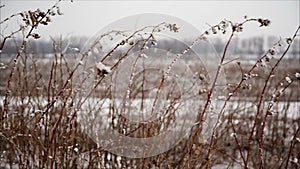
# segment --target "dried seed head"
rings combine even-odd
[[[286,41],[287,44],[291,44],[292,43],[292,39],[291,38],[287,38]]]
[[[244,74],[242,78],[243,80],[247,80],[249,77],[249,75],[248,74]]]
[[[124,45],[125,44],[125,40],[122,40],[120,43],[120,45]]]
[[[237,33],[238,32],[242,32],[243,31],[243,27],[239,26],[236,28]]]
[[[261,25],[260,26],[260,27],[265,26],[269,26],[271,22],[271,21],[267,19],[263,19],[259,18],[258,21]]]
[[[132,46],[133,44],[134,46],[134,42],[132,41],[128,43]]]
[[[174,33],[179,32],[179,27],[175,24],[167,24],[166,27],[170,29],[169,30],[172,32],[176,32]]]
[[[276,52],[275,49],[269,49],[269,51],[268,51],[271,55],[275,55]]]
[[[38,35],[40,34],[34,33],[30,35],[35,39],[38,39],[42,36]]]
[[[106,66],[101,62],[99,62],[95,64],[95,70],[96,76],[101,76],[99,77],[103,76],[107,76],[111,71],[110,67]]]

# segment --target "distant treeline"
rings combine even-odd
[[[40,39],[28,41],[25,49],[27,53],[38,54],[49,54],[61,51],[62,49],[66,53],[71,53],[83,50],[84,46],[88,39],[87,37],[72,37],[65,40],[61,39],[49,40],[40,40]],[[278,38],[274,36],[269,36],[267,37],[256,37],[245,39],[234,39],[230,47],[228,52],[232,55],[249,56],[249,55],[258,57],[269,49],[274,43],[278,41]],[[189,43],[189,42],[184,43],[179,41],[169,40],[162,40],[158,42],[156,47],[161,49],[168,50],[173,53],[178,53],[185,49]],[[11,39],[6,42],[2,51],[2,54],[13,54],[17,53],[18,47],[21,43],[21,40],[17,39]],[[224,48],[225,42],[219,38],[211,39],[211,43],[218,54],[221,54]],[[299,39],[295,39],[294,43],[291,48],[289,52],[289,57],[296,57],[300,55],[300,43]],[[205,55],[210,54],[212,46],[204,43],[204,44],[199,46],[201,53]]]

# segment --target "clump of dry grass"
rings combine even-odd
[[[242,23],[234,24],[230,21],[225,20],[216,25],[212,26],[184,50],[176,55],[169,64],[161,64],[167,72],[160,74],[154,81],[147,81],[146,76],[158,74],[156,69],[142,69],[140,74],[136,74],[137,64],[141,59],[148,59],[143,53],[148,43],[155,45],[154,35],[162,28],[175,32],[180,31],[175,24],[162,23],[154,26],[148,26],[128,35],[121,31],[113,31],[100,36],[86,51],[75,53],[73,57],[78,59],[68,59],[61,46],[61,42],[53,41],[54,55],[49,62],[44,63],[24,51],[29,38],[38,38],[38,34],[32,32],[40,24],[46,24],[48,16],[57,8],[57,3],[46,12],[38,11],[20,14],[27,26],[22,29],[29,29],[15,57],[6,63],[3,71],[2,78],[6,83],[2,99],[0,113],[1,120],[0,129],[0,166],[6,168],[156,168],[209,168],[221,166],[244,168],[299,168],[300,149],[299,138],[299,116],[289,114],[299,110],[298,101],[299,96],[296,91],[299,86],[299,68],[283,66],[295,62],[288,60],[283,64],[284,57],[298,35],[299,27],[292,37],[280,40],[260,57],[254,65],[243,64],[239,60],[226,63],[227,50],[236,34],[241,33],[247,23],[254,22],[262,26],[268,26],[270,21],[266,19],[246,18]],[[182,101],[176,87],[167,78],[174,70],[182,70],[176,63],[180,61],[191,48],[200,41],[207,40],[211,34],[228,33],[229,31],[230,35],[220,60],[214,77],[209,77],[207,72],[203,69],[204,65],[192,64],[188,66],[197,73],[197,77],[201,83],[194,84],[199,91],[186,91],[197,93],[204,102],[196,111],[198,119],[193,119],[195,124],[183,139],[174,147],[165,152],[155,156],[142,158],[131,158],[113,154],[100,145],[83,130],[85,124],[79,120],[84,110],[88,112],[87,118],[100,112],[107,112],[107,116],[99,116],[99,122],[108,121],[108,127],[128,137],[145,138],[159,135],[172,125],[178,116],[175,104]],[[145,100],[150,98],[154,99],[153,107],[160,103],[159,92],[164,90],[166,85],[169,90],[166,95],[170,102],[165,114],[161,118],[145,123],[129,123],[117,107],[117,98],[121,97]],[[119,34],[126,35],[124,39],[102,57],[99,63],[95,67],[89,67],[89,57],[102,39]],[[119,67],[128,56],[135,48],[141,54],[128,66],[131,70],[128,79],[128,84],[119,90],[126,91],[125,95],[115,90],[112,84],[116,83],[119,76]],[[227,94],[220,101],[216,122],[211,125],[213,131],[206,140],[203,136],[203,127],[210,109],[212,100],[220,88]],[[158,85],[157,91],[150,97],[150,91],[143,90],[146,84],[152,83]],[[228,84],[219,87],[217,81],[224,69]],[[137,34],[142,32],[149,28],[151,33],[145,37],[134,39]],[[114,56],[119,48],[125,45],[130,45],[122,55]],[[277,48],[284,49],[283,53],[276,53]],[[106,99],[111,100],[108,105],[104,103]],[[14,33],[4,39],[10,38],[16,34]],[[0,46],[4,47],[5,39]],[[138,86],[143,86],[140,91]]]

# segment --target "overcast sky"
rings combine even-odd
[[[237,22],[243,20],[243,16],[269,18],[272,23],[269,28],[258,29],[258,25],[255,24],[249,25],[244,33],[243,37],[266,35],[274,35],[284,37],[291,36],[299,25],[299,0],[289,1],[285,0],[263,1],[196,1],[99,1],[92,1],[74,0],[74,2],[68,1],[61,2],[59,5],[64,16],[54,16],[52,23],[46,27],[40,27],[38,31],[43,37],[64,35],[65,36],[68,34],[92,37],[96,33],[102,28],[110,23],[127,16],[144,13],[158,13],[172,15],[192,24],[201,31],[208,28],[207,23],[213,25],[224,19],[232,20]],[[55,1],[29,1],[1,0],[1,5],[6,5],[1,10],[1,20],[17,12],[29,10],[33,10],[37,8],[46,9],[55,3]],[[1,31],[9,32],[14,29],[11,23],[6,29],[6,24],[1,24]]]

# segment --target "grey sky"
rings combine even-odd
[[[92,36],[102,28],[110,23],[127,16],[143,13],[159,13],[171,15],[182,19],[192,24],[201,31],[208,28],[207,24],[215,24],[225,18],[237,22],[242,20],[244,15],[251,17],[261,17],[270,19],[272,23],[269,28],[265,28],[259,29],[257,24],[249,24],[242,37],[266,35],[273,35],[285,37],[291,36],[299,25],[299,0],[289,1],[238,1],[82,1],[78,1],[74,0],[74,2],[66,1],[60,3],[61,11],[65,14],[62,16],[55,16],[52,23],[48,26],[39,28],[38,32],[43,36],[55,36],[71,34],[75,36],[80,35]],[[56,2],[54,1],[23,1],[1,0],[1,4],[6,6],[1,9],[1,20],[14,13],[31,9],[32,10],[37,8],[46,9]],[[8,32],[13,30],[11,25],[5,28],[5,24],[1,26],[1,31]]]

